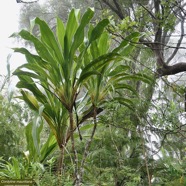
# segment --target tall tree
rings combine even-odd
[[[129,16],[129,22],[140,23],[133,25],[133,28],[141,30],[142,32],[151,33],[151,35],[145,35],[142,39],[141,37],[140,43],[150,48],[153,52],[156,59],[156,63],[157,69],[156,73],[157,77],[176,74],[182,72],[186,70],[185,63],[181,62],[177,62],[175,65],[171,64],[172,59],[175,57],[179,50],[184,49],[184,46],[182,46],[182,42],[185,34],[184,27],[185,29],[185,22],[186,16],[185,11],[186,4],[183,0],[177,1],[171,0],[173,1],[162,1],[158,0],[150,1],[121,1],[117,0],[109,1],[103,0],[99,1],[102,6],[109,9],[117,15],[120,20],[124,20]],[[170,44],[172,43],[171,39],[176,37],[177,44]],[[176,33],[179,28],[178,34]]]

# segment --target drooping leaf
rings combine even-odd
[[[56,64],[54,63],[56,63],[54,59],[49,51],[46,47],[40,40],[35,37],[29,32],[25,30],[23,30],[18,34],[24,39],[30,41],[34,44],[36,50],[40,57],[44,59],[44,60],[48,62]]]
[[[55,136],[51,133],[50,134],[47,140],[41,148],[41,151],[40,162],[43,162],[46,158],[47,157],[54,151],[57,146],[57,144]]]
[[[126,65],[119,65],[117,66],[116,67],[116,68],[112,70],[112,68],[110,71],[108,75],[109,76],[114,76],[118,74],[122,74],[121,73],[125,72],[125,71],[130,69],[130,67]]]
[[[70,50],[74,35],[78,27],[78,23],[80,14],[80,11],[77,9],[72,9],[68,17],[66,28],[65,39],[65,46],[66,50],[64,52],[65,59],[66,61],[68,56],[69,57]]]
[[[28,105],[29,107],[35,111],[37,111],[39,107],[37,99],[32,95],[29,93],[25,91],[21,90],[22,95],[23,99]]]
[[[140,33],[136,32],[135,32],[131,34],[124,39],[123,40],[118,47],[116,47],[113,51],[113,52],[117,52],[116,53],[120,51],[121,49],[126,52],[125,55],[124,55],[124,51],[123,54],[124,56],[126,56],[127,52],[129,49],[130,48],[125,48],[131,44],[133,46],[137,43],[129,43],[133,41],[133,42],[139,39]],[[131,52],[131,51],[132,50],[128,51]]]
[[[94,14],[94,11],[90,8],[88,8],[86,12],[84,14],[82,18],[79,26],[78,27],[76,32],[74,36],[74,40],[71,47],[70,56],[74,56],[74,54],[76,50],[84,40],[85,36],[84,37],[84,32],[85,26],[87,26],[92,18]]]
[[[133,94],[137,96],[138,94],[136,90],[131,86],[126,83],[116,83],[114,86],[117,91],[117,89],[126,90],[124,89],[131,91],[133,93],[135,93]]]
[[[57,21],[57,26],[56,33],[58,41],[59,42],[61,47],[61,51],[65,50],[64,49],[64,40],[65,32],[65,28],[64,24],[60,18],[58,16]]]
[[[121,97],[115,97],[113,98],[121,104],[124,105],[130,109],[133,110],[135,110],[134,105],[134,103],[129,99]]]

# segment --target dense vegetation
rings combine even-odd
[[[24,5],[20,14],[20,27],[24,28],[18,33],[14,33],[11,37],[18,37],[23,44],[22,48],[13,48],[14,52],[22,53],[26,58],[27,62],[15,70],[12,74],[20,79],[17,85],[18,90],[14,97],[6,92],[6,78],[2,84],[0,109],[2,113],[0,123],[2,130],[0,134],[1,149],[0,156],[0,178],[15,178],[19,179],[32,178],[36,185],[78,185],[138,186],[153,185],[177,186],[186,184],[185,175],[186,164],[185,153],[185,117],[186,103],[184,80],[184,75],[186,63],[182,61],[184,54],[185,20],[186,16],[185,9],[186,5],[184,1],[149,0],[131,1],[107,0],[97,1],[64,1],[52,0],[42,4],[32,4]]]

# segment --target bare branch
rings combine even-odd
[[[103,0],[103,1],[112,11],[116,13],[121,20],[124,19],[124,16],[120,7],[117,1],[116,3],[116,0],[114,0],[115,5],[117,5],[116,8],[110,3],[106,0]]]
[[[124,19],[124,15],[123,14],[120,6],[118,2],[116,1],[118,0],[113,0],[116,7],[118,11],[116,12],[118,12],[118,16],[122,19]]]
[[[143,9],[147,11],[151,17],[152,19],[156,19],[156,18],[151,11],[148,10],[145,6],[140,3],[139,4],[142,8],[143,6]]]
[[[186,70],[186,62],[181,62],[170,66],[162,67],[161,67],[157,69],[158,77],[160,77],[168,75],[173,75],[181,72],[185,72]]]
[[[111,4],[105,0],[102,1],[114,12],[117,13],[117,9]]]
[[[171,56],[168,58],[166,64],[168,64],[174,57],[177,53],[179,48],[180,48],[183,38],[184,30],[184,18],[181,22],[181,34],[175,49]]]
[[[15,1],[18,3],[35,3],[39,1],[40,0],[29,1],[17,0]]]

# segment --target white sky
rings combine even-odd
[[[11,48],[16,46],[15,43],[13,45],[13,39],[9,38],[9,36],[13,33],[18,31],[18,25],[19,13],[19,9],[21,6],[21,4],[16,3],[16,0],[5,0],[3,1],[1,0],[0,11],[0,21],[1,25],[0,34],[0,75],[6,75],[7,73],[6,66],[7,62],[7,55],[12,52]],[[14,69],[21,64],[21,58],[25,59],[17,54],[13,54],[13,55],[10,61],[12,68],[11,66],[12,71]]]
[[[8,74],[7,73],[7,56],[11,53],[10,64],[11,73],[18,67],[24,63],[26,62],[24,56],[18,53],[13,53],[13,50],[10,48],[19,47],[20,47],[18,43],[12,38],[8,37],[13,34],[15,32],[19,32],[19,13],[21,6],[25,5],[21,3],[17,3],[16,0],[0,0],[1,1],[0,8],[0,21],[1,25],[0,34],[0,84],[2,80],[3,82],[3,77]],[[17,82],[17,77],[13,76],[13,78],[11,78],[11,90],[12,88],[14,89]],[[39,3],[43,3],[46,1],[44,0],[39,0]],[[27,1],[29,0],[24,0]]]
[[[17,3],[16,0],[0,0],[1,1],[0,8],[0,21],[1,25],[0,34],[0,75],[6,75],[7,73],[7,66],[6,68],[7,62],[7,58],[8,54],[12,54],[10,61],[11,72],[12,72],[19,66],[25,62],[24,56],[20,54],[14,53],[13,52],[11,49],[11,48],[16,47],[18,47],[18,43],[13,42],[14,40],[8,36],[12,35],[12,33],[20,31],[18,28],[19,15],[19,11],[21,6],[23,6],[25,5],[21,3]],[[40,3],[42,3],[46,0],[39,0]],[[24,0],[26,1],[28,0]]]

